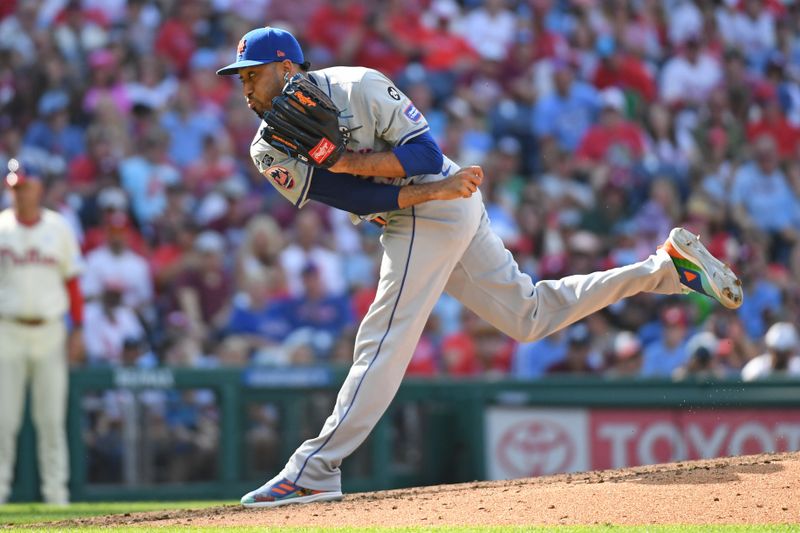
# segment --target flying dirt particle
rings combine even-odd
[[[720,501],[721,500],[717,497],[716,497],[712,500],[716,502]]]
[[[788,511],[788,507],[782,507],[783,512],[784,511]]]
[[[763,508],[764,506],[765,505],[758,503],[760,504],[756,504],[756,507],[759,508]]]
[[[396,504],[395,506],[392,506],[391,508],[392,510],[396,510],[397,508]]]
[[[552,505],[552,504],[548,506],[548,509],[555,509],[555,505]]]

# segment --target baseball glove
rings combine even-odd
[[[336,163],[346,148],[347,132],[341,130],[338,121],[340,113],[337,107],[330,97],[305,76],[296,73],[284,87],[282,93],[272,100],[272,109],[264,114],[263,118],[267,126],[262,132],[262,137],[272,146],[286,153],[291,157],[317,167],[328,168]]]

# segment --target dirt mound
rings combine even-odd
[[[170,525],[191,526],[319,526],[495,525],[602,524],[739,524],[800,523],[800,452],[716,459],[507,481],[480,482],[346,495],[342,502],[287,506],[275,509],[244,509],[238,506],[226,506],[190,511],[185,510],[100,517],[62,522],[60,526]]]

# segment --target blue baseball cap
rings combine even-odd
[[[274,62],[280,62],[288,59],[294,63],[303,64],[305,60],[301,47],[293,35],[287,31],[272,27],[256,28],[245,34],[239,42],[235,62],[217,71],[217,75],[234,75],[238,73],[238,69]]]

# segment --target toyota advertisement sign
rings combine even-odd
[[[800,409],[710,409],[688,410],[650,409],[542,409],[526,407],[489,407],[486,412],[487,474],[490,479],[507,479],[600,469],[616,468],[677,461],[782,451],[800,451]]]

